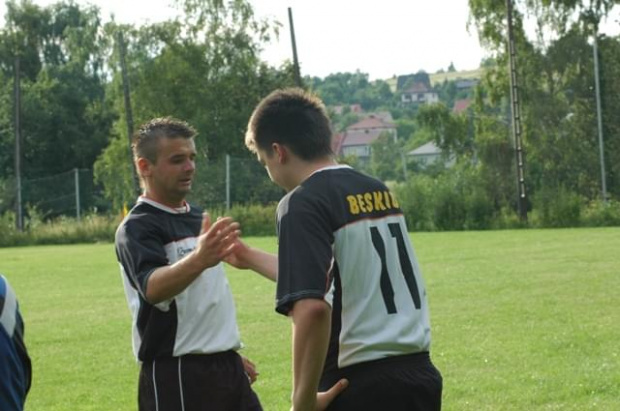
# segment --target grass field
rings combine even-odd
[[[575,410],[620,410],[620,228],[411,234],[427,283],[433,329],[433,359],[444,375],[444,410]],[[0,249],[0,271],[8,277],[19,297],[26,323],[26,340],[33,361],[34,375],[33,386],[26,405],[26,411],[106,410],[135,410],[137,367],[131,352],[130,321],[112,244]],[[238,309],[239,324],[246,347],[243,352],[257,364],[261,374],[255,386],[267,411],[288,410],[290,391],[290,322],[273,311],[274,285],[253,273],[227,269]],[[249,238],[249,243],[274,250],[275,238]]]

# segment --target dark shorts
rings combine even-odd
[[[393,411],[437,411],[441,410],[442,382],[442,375],[432,363],[428,353],[415,354],[393,357],[350,366],[324,376],[321,382],[320,391],[326,391],[341,378],[349,379],[349,385],[331,404],[327,411],[343,411],[347,410],[366,411],[388,410]]]
[[[257,396],[251,388],[240,357],[235,351],[206,355],[187,355],[179,357],[160,359],[147,363],[143,363],[140,371],[138,399],[139,411],[262,411],[261,406]]]

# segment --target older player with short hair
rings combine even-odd
[[[144,411],[251,411],[263,409],[250,385],[256,377],[253,365],[236,352],[241,346],[233,299],[221,260],[231,252],[239,233],[239,225],[230,218],[222,218],[212,224],[201,210],[185,201],[194,180],[196,151],[194,139],[196,131],[185,122],[170,118],[157,118],[141,126],[134,136],[133,147],[135,165],[141,180],[143,194],[118,228],[116,235],[116,250],[128,303],[133,319],[133,352],[141,364],[138,394],[139,410]]]

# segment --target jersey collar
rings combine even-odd
[[[141,195],[138,199],[138,203],[146,203],[154,207],[166,212],[173,214],[184,214],[190,212],[190,207],[189,203],[185,202],[182,207],[176,208],[169,207],[153,200],[145,197]]]
[[[333,165],[320,168],[312,172],[306,179],[320,172],[332,170],[341,169],[351,169],[353,168],[348,165],[338,164],[334,165]]]

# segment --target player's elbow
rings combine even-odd
[[[311,319],[315,321],[323,321],[331,318],[331,307],[326,301],[316,298],[308,298],[297,301],[293,306],[290,314],[295,318],[302,316],[308,319]]]
[[[149,304],[155,305],[170,299],[170,298],[174,297],[168,288],[164,286],[164,285],[159,277],[157,272],[152,274],[147,282],[145,291],[144,292],[144,297]]]

